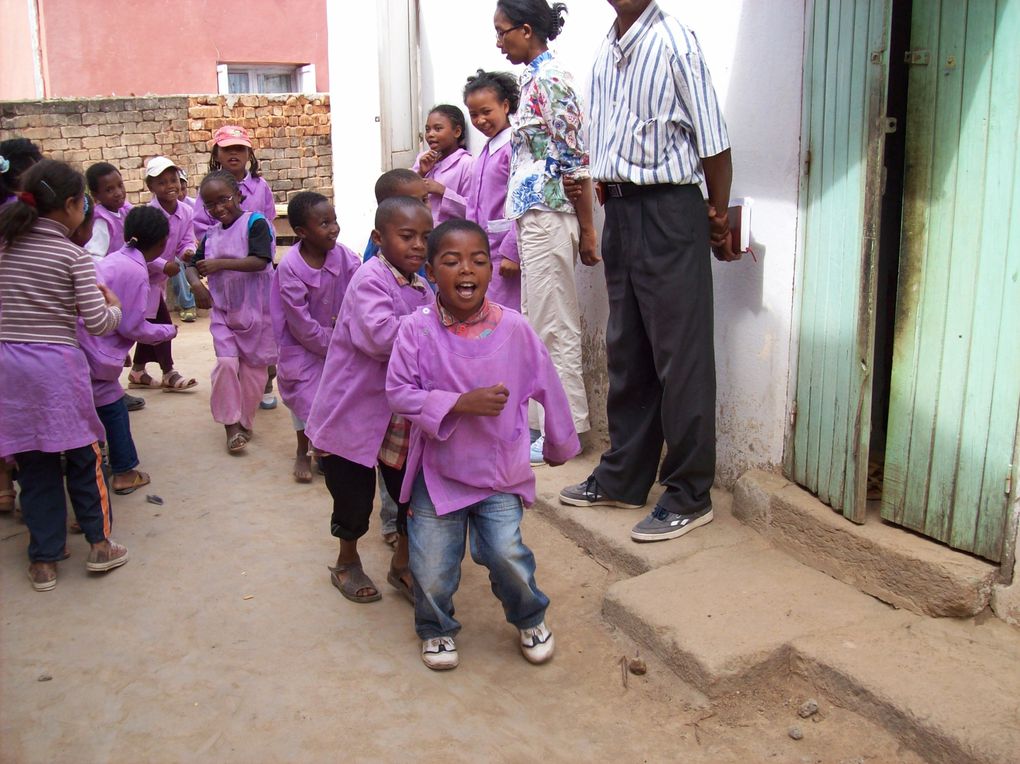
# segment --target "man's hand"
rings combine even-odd
[[[451,411],[457,413],[478,416],[489,416],[494,417],[499,415],[505,406],[510,393],[504,384],[500,383],[490,387],[478,388],[462,394]]]
[[[582,197],[583,187],[583,183],[570,176],[563,176],[563,182],[564,192],[567,198],[573,205],[577,205]]]
[[[734,251],[733,247],[732,236],[729,225],[728,212],[720,216],[715,207],[709,204],[708,211],[710,226],[710,242],[714,256],[719,260],[725,262],[741,260],[742,253]]]

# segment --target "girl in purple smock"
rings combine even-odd
[[[243,127],[236,125],[223,125],[213,135],[209,166],[210,173],[222,169],[231,173],[237,181],[243,198],[241,205],[242,212],[259,212],[268,221],[270,232],[273,233],[273,221],[276,216],[275,200],[271,188],[261,175],[260,168],[249,134]],[[196,203],[195,208],[194,226],[196,239],[200,240],[215,222],[201,204]],[[266,409],[274,409],[277,404],[272,385],[277,370],[274,364],[269,366],[268,375],[260,407]],[[270,246],[271,263],[275,260],[276,245],[274,233]]]
[[[493,272],[487,295],[491,301],[521,311],[521,276],[515,222],[505,217],[505,206],[512,149],[509,115],[517,111],[520,95],[516,77],[506,72],[487,72],[479,69],[476,75],[468,78],[464,91],[464,98],[473,126],[485,135],[488,141],[472,164],[468,189],[466,218],[478,224],[488,235]]]
[[[393,342],[402,321],[417,308],[434,302],[433,294],[417,272],[425,261],[426,239],[432,228],[431,212],[423,202],[406,196],[383,200],[376,213],[373,238],[381,251],[364,264],[352,278],[331,338],[320,383],[308,417],[306,432],[312,445],[322,454],[326,484],[333,500],[330,532],[339,539],[340,547],[335,566],[330,567],[332,584],[349,600],[363,604],[381,599],[379,590],[363,570],[357,542],[368,531],[376,487],[376,467],[381,472],[390,496],[399,496],[407,452],[408,422],[392,414],[386,400],[385,379]],[[398,539],[386,580],[410,600],[412,596],[411,577],[407,562],[406,503],[398,504],[397,528]]]
[[[415,586],[415,624],[425,665],[437,670],[454,668],[459,662],[454,638],[461,626],[454,616],[454,600],[468,537],[473,559],[487,568],[492,590],[503,606],[506,618],[518,631],[518,647],[529,662],[542,664],[552,658],[555,640],[544,619],[549,600],[535,582],[535,556],[522,540],[520,526],[524,507],[535,501],[535,477],[529,462],[528,401],[533,398],[545,407],[547,432],[543,456],[548,465],[560,465],[581,450],[566,396],[545,346],[521,314],[485,298],[492,272],[487,233],[469,220],[452,220],[438,227],[428,240],[428,277],[437,284],[437,303],[419,310],[402,322],[389,363],[386,390],[391,410],[413,423],[401,498],[411,504],[408,520],[410,564]]]
[[[99,445],[105,431],[96,413],[86,357],[77,343],[76,330],[79,315],[88,334],[105,334],[115,330],[121,321],[121,306],[113,292],[97,285],[92,257],[67,238],[85,220],[85,181],[82,175],[63,162],[42,160],[24,173],[17,200],[0,211],[0,457],[13,457],[18,468],[23,516],[29,531],[29,579],[38,592],[55,588],[58,561],[67,558],[65,485],[79,524],[90,546],[85,569],[95,572],[106,572],[127,562],[128,550],[110,539],[112,516]]]
[[[148,474],[137,469],[139,460],[131,432],[125,393],[118,380],[123,368],[123,359],[133,343],[142,342],[156,345],[171,339],[177,335],[177,326],[149,322],[145,319],[148,285],[147,263],[161,257],[169,232],[169,225],[164,215],[152,207],[144,206],[130,210],[125,219],[124,232],[127,241],[122,247],[96,262],[97,280],[116,294],[123,295],[121,303],[122,319],[116,331],[98,338],[88,333],[79,319],[78,339],[88,361],[96,410],[104,427],[112,476],[110,484],[116,494],[127,495],[151,482]]]
[[[472,160],[467,148],[466,124],[463,113],[456,105],[441,104],[434,107],[429,113],[425,128],[425,139],[430,149],[420,154],[412,168],[425,179],[435,226],[452,217],[463,217],[466,209],[466,196]]]
[[[208,174],[200,184],[199,194],[203,207],[218,223],[207,231],[187,269],[187,277],[199,307],[212,309],[210,327],[217,361],[211,376],[211,409],[214,420],[225,426],[228,453],[237,454],[245,449],[252,436],[254,416],[268,378],[268,365],[276,363],[277,353],[269,312],[272,271],[270,265],[272,236],[268,221],[258,212],[243,212],[241,191],[235,177],[224,169]],[[208,289],[200,280],[208,276]]]
[[[288,219],[299,241],[283,255],[273,279],[270,307],[274,333],[279,348],[278,379],[280,395],[291,413],[297,439],[297,448],[292,474],[297,482],[306,483],[312,480],[309,443],[304,430],[322,373],[327,351],[348,284],[362,261],[358,255],[337,241],[339,227],[334,207],[325,196],[314,192],[299,192],[288,203]]]
[[[38,147],[26,138],[13,138],[0,142],[0,210],[16,202],[20,175],[33,164],[41,160],[42,155]],[[15,507],[15,493],[13,481],[13,461],[0,458],[0,513],[13,511]]]

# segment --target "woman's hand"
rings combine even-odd
[[[104,285],[100,284],[97,284],[99,290],[103,296],[108,307],[121,307],[121,302],[114,292]]]
[[[581,261],[584,265],[591,266],[597,265],[602,260],[597,253],[596,240],[596,235],[594,227],[586,227],[580,229],[579,253]]]
[[[521,271],[519,263],[504,257],[500,262],[499,271],[499,275],[503,278],[512,278],[520,275]]]

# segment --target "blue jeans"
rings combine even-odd
[[[196,301],[186,278],[184,264],[179,262],[181,268],[179,273],[171,278],[176,297],[178,307],[181,309],[192,309],[196,307]]]
[[[488,569],[492,591],[502,604],[508,621],[519,629],[533,628],[544,620],[549,599],[536,585],[534,574],[536,567],[534,555],[523,542],[520,530],[523,508],[519,497],[508,494],[495,494],[479,502],[449,514],[437,516],[423,477],[420,473],[414,484],[408,521],[410,565],[414,579],[416,632],[421,639],[457,635],[461,625],[454,617],[453,596],[458,589],[469,526],[471,558]]]
[[[115,402],[95,409],[106,431],[106,442],[108,450],[111,471],[115,475],[126,473],[138,466],[139,462],[135,446],[130,429],[129,416],[124,397]]]

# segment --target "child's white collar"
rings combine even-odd
[[[488,146],[490,153],[497,151],[509,142],[511,138],[511,129],[509,126],[488,141]]]

